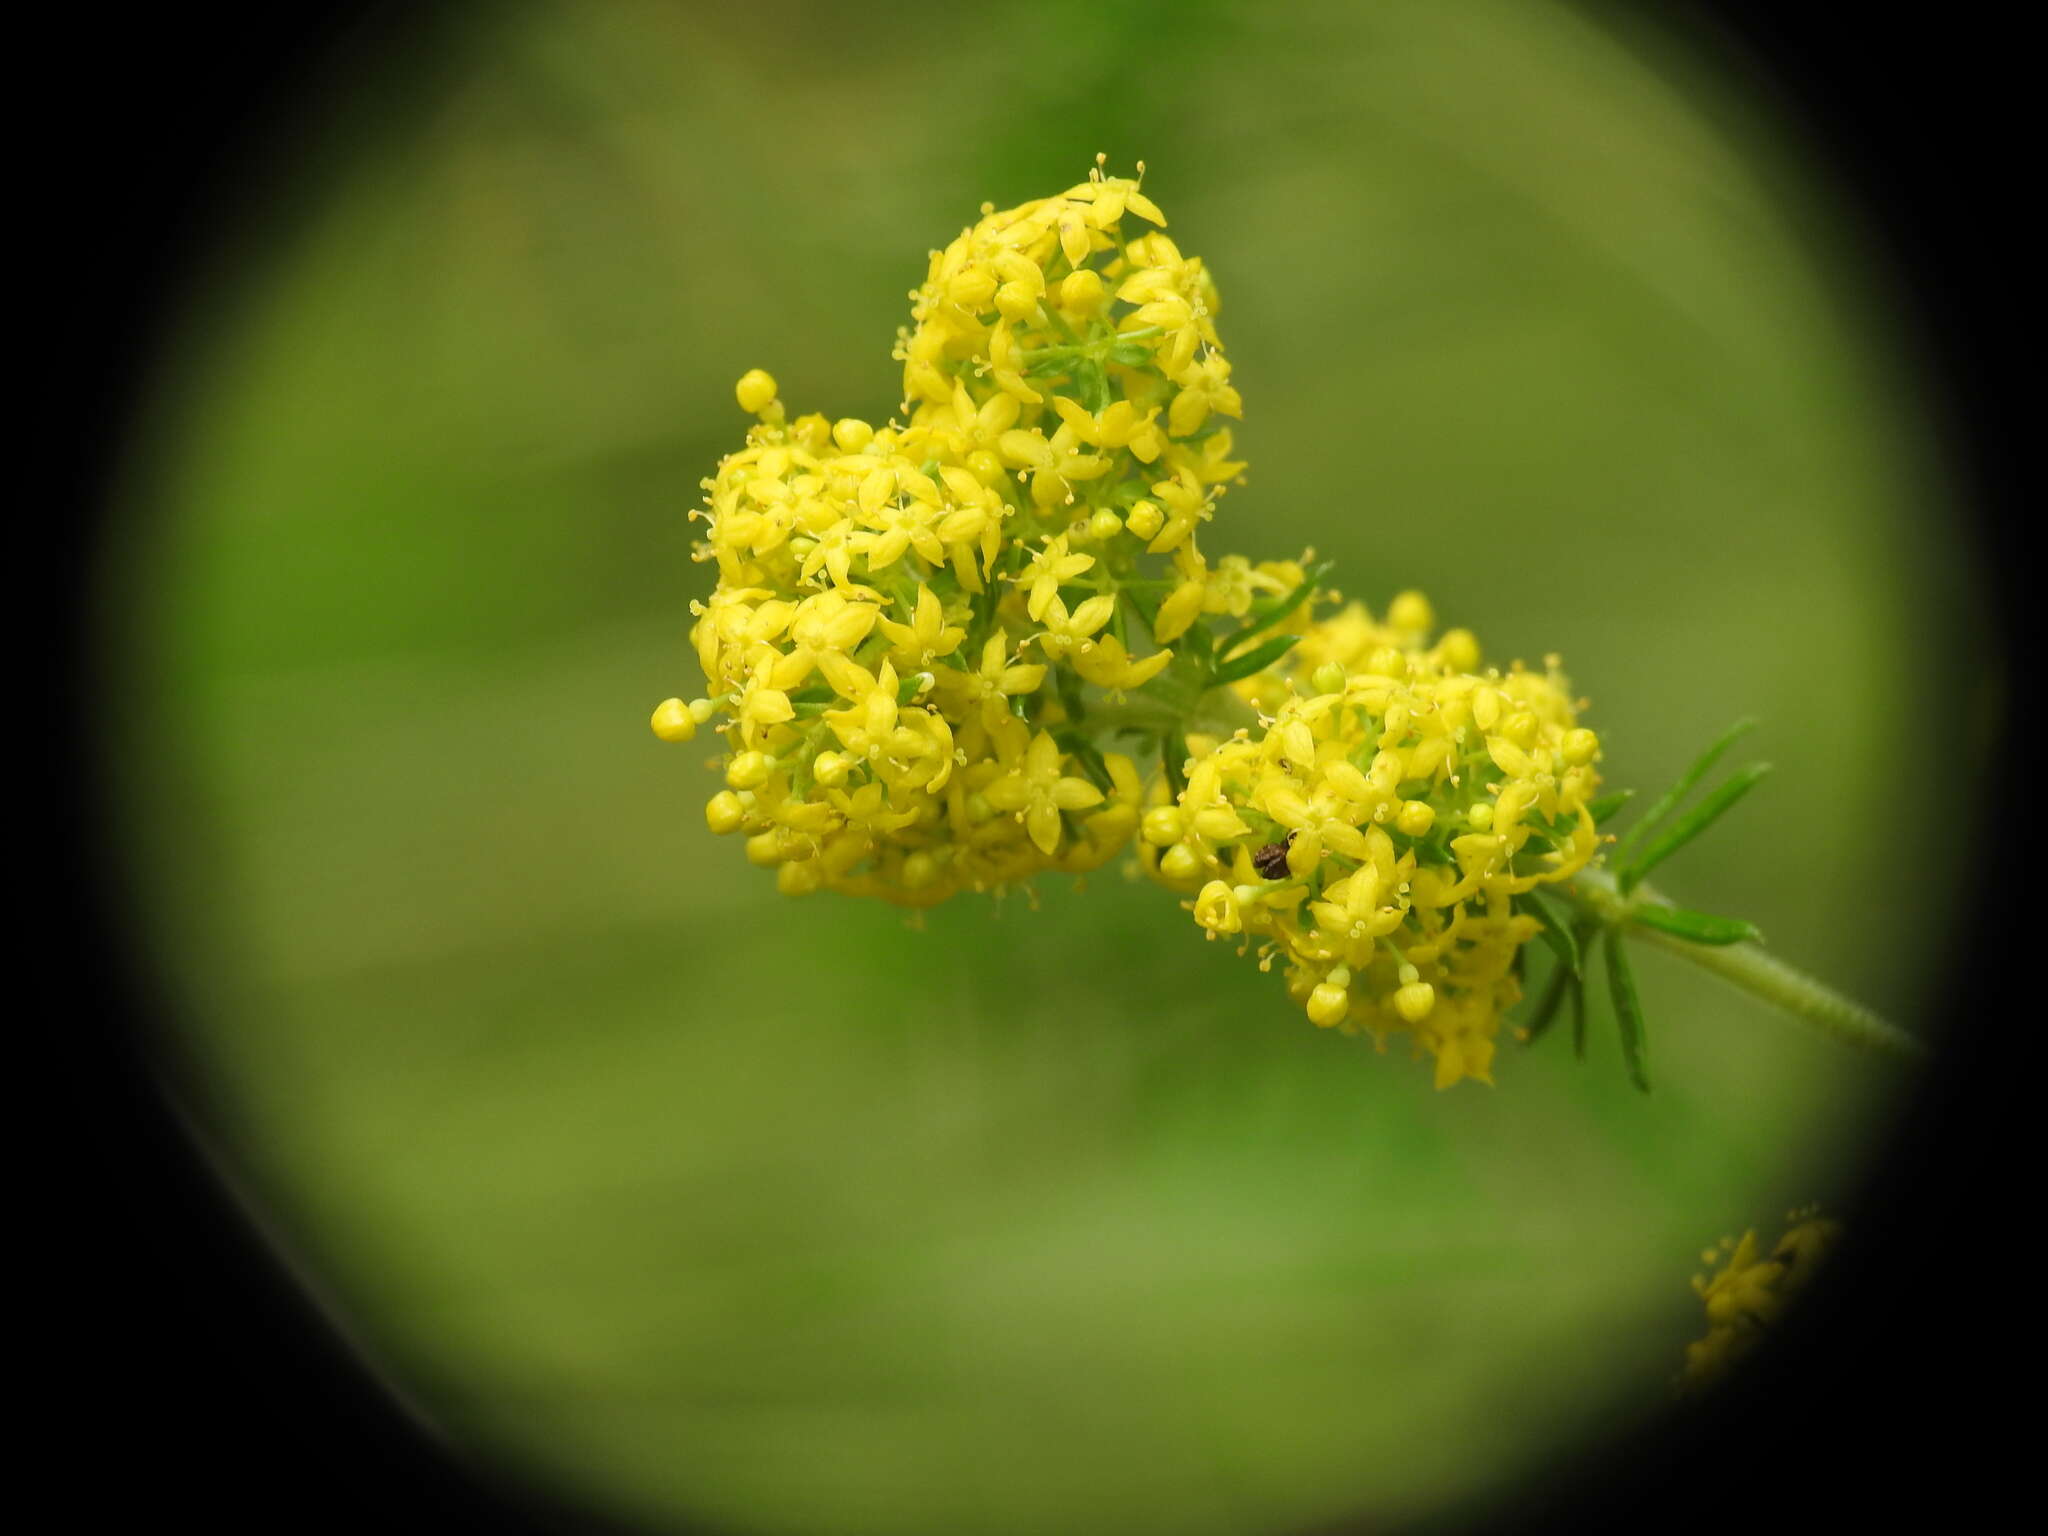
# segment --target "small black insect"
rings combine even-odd
[[[1261,876],[1269,880],[1281,879],[1288,871],[1287,854],[1294,834],[1289,833],[1284,839],[1262,846],[1252,854],[1252,863]]]

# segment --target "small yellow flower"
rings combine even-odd
[[[1242,415],[1242,400],[1237,390],[1229,385],[1230,363],[1219,353],[1214,353],[1185,369],[1175,380],[1181,387],[1173,402],[1168,429],[1174,437],[1187,437],[1200,430],[1212,412],[1233,417]]]
[[[735,394],[741,409],[751,414],[757,414],[765,410],[777,397],[778,386],[773,376],[760,369],[753,369],[744,374],[736,385]]]
[[[970,708],[978,711],[983,724],[990,729],[1009,713],[1009,698],[1036,692],[1047,672],[1043,664],[1019,664],[1012,662],[1007,633],[999,628],[990,636],[983,648],[978,666],[972,672],[940,667],[935,674],[941,697],[951,701],[959,718]]]
[[[1117,691],[1139,687],[1163,671],[1172,659],[1172,652],[1163,650],[1141,659],[1131,659],[1122,641],[1110,634],[1075,648],[1072,657],[1073,668],[1086,680],[1106,689]]]
[[[1160,531],[1147,546],[1148,553],[1170,552],[1192,536],[1201,523],[1213,515],[1211,494],[1190,467],[1182,465],[1171,480],[1155,482],[1151,487],[1153,495],[1165,511],[1165,521]]]
[[[1840,1236],[1840,1224],[1820,1217],[1816,1207],[1788,1212],[1788,1227],[1768,1254],[1762,1252],[1755,1229],[1745,1232],[1741,1239],[1726,1238],[1702,1254],[1703,1262],[1721,1266],[1712,1274],[1695,1275],[1692,1286],[1704,1304],[1708,1330],[1704,1337],[1688,1346],[1679,1384],[1683,1391],[1697,1391],[1720,1379],[1729,1367],[1749,1352],[1813,1274]]]
[[[1193,909],[1196,921],[1212,935],[1240,933],[1243,926],[1242,913],[1234,888],[1224,880],[1216,879],[1208,882],[1197,896]]]
[[[999,811],[1015,813],[1022,819],[1034,844],[1048,856],[1056,850],[1061,836],[1061,812],[1077,810],[1102,802],[1102,792],[1084,778],[1060,776],[1061,754],[1051,735],[1041,730],[1033,740],[1022,764],[982,790],[985,800]]]
[[[1043,617],[1045,629],[1033,637],[1047,658],[1062,658],[1086,643],[1109,622],[1115,611],[1117,599],[1113,594],[1098,594],[1083,601],[1070,613],[1063,601],[1056,596],[1047,604]]]
[[[936,660],[957,651],[967,632],[963,626],[948,623],[943,602],[929,586],[922,586],[918,590],[910,624],[899,624],[882,617],[878,626],[892,643],[892,658],[901,661],[905,672],[928,669]]]
[[[1059,585],[1095,566],[1095,557],[1069,552],[1067,536],[1060,535],[1050,539],[1039,549],[1032,551],[1027,569],[1017,579],[1027,598],[1027,611],[1033,622],[1043,622],[1048,607],[1057,596]]]

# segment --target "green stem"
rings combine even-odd
[[[1555,889],[1605,925],[1628,928],[1631,937],[1678,955],[1837,1040],[1906,1061],[1924,1061],[1926,1046],[1906,1031],[1750,942],[1724,946],[1702,945],[1632,920],[1637,905],[1664,900],[1647,885],[1639,885],[1630,895],[1622,896],[1610,872],[1589,868]]]
[[[1260,721],[1255,709],[1227,686],[1211,688],[1182,709],[1174,701],[1142,688],[1128,694],[1120,701],[1098,699],[1089,701],[1084,722],[1089,729],[1105,735],[1126,734],[1154,734],[1169,729],[1181,735],[1189,732],[1227,736],[1241,726],[1257,729]]]

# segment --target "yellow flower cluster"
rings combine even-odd
[[[1155,678],[1174,661],[1172,646],[1205,613],[1242,613],[1258,592],[1281,590],[1300,567],[1206,562],[1196,537],[1221,491],[1242,471],[1223,420],[1242,411],[1215,328],[1217,292],[1200,260],[1182,255],[1138,181],[1104,176],[1055,196],[984,216],[934,257],[899,343],[907,424],[787,415],[772,377],[755,370],[738,382],[739,403],[760,421],[707,485],[709,536],[698,558],[717,562],[718,585],[691,632],[709,686],[705,698],[665,700],[651,721],[661,738],[685,742],[716,716],[726,740],[725,787],[706,807],[713,830],[746,834],[747,853],[793,895],[825,887],[919,905],[1028,879],[1043,869],[1093,869],[1129,843],[1145,790],[1130,759],[1099,750],[1079,728],[1092,690],[1118,696]]]
[[[1552,657],[1543,671],[1479,669],[1478,643],[1462,629],[1427,644],[1434,617],[1420,594],[1405,593],[1378,624],[1360,604],[1310,627],[1289,655],[1289,672],[1250,679],[1243,690],[1272,710],[1261,732],[1241,729],[1190,759],[1185,794],[1148,811],[1142,824],[1148,864],[1163,883],[1194,894],[1193,917],[1212,937],[1243,934],[1267,965],[1284,960],[1289,989],[1317,1025],[1376,1036],[1406,1031],[1433,1059],[1439,1089],[1469,1077],[1488,1081],[1501,1012],[1521,997],[1517,957],[1541,925],[1515,898],[1576,873],[1593,858],[1599,840],[1589,805],[1598,787],[1596,734],[1576,725],[1567,685]]]
[[[1142,861],[1161,882],[1187,893],[1202,927],[1258,944],[1318,1024],[1377,1036],[1405,1030],[1435,1060],[1437,1085],[1489,1076],[1500,1012],[1519,997],[1519,954],[1539,923],[1517,900],[1593,858],[1597,737],[1578,726],[1558,668],[1485,670],[1469,631],[1438,637],[1427,601],[1404,593],[1378,622],[1360,605],[1315,618],[1319,566],[1204,555],[1199,542],[1220,495],[1242,475],[1227,422],[1243,411],[1216,328],[1217,289],[1200,259],[1183,255],[1136,179],[1089,178],[1059,195],[984,215],[932,259],[893,354],[902,367],[902,421],[788,415],[773,377],[750,371],[735,393],[758,423],[706,484],[708,537],[696,552],[718,575],[691,633],[708,691],[655,709],[655,734],[682,742],[716,721],[725,783],[705,809],[714,832],[744,834],[747,855],[792,895],[826,888],[915,905],[1105,864],[1142,828]],[[1229,738],[1183,734],[1232,716],[1260,723]],[[1149,782],[1122,751],[1134,739],[1167,770]]]
[[[1695,1275],[1692,1286],[1704,1303],[1709,1332],[1688,1346],[1680,1386],[1693,1391],[1720,1379],[1732,1363],[1749,1351],[1807,1281],[1840,1235],[1840,1224],[1820,1217],[1816,1207],[1788,1212],[1788,1227],[1768,1256],[1761,1253],[1756,1231],[1746,1231],[1739,1242],[1729,1237],[1701,1254],[1703,1264],[1721,1263],[1716,1273]]]

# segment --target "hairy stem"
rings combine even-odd
[[[1607,871],[1588,868],[1555,889],[1606,925],[1628,928],[1632,937],[1681,957],[1839,1041],[1908,1061],[1924,1061],[1927,1049],[1918,1038],[1752,943],[1718,946],[1699,944],[1633,920],[1637,907],[1664,900],[1646,884],[1624,897]]]

